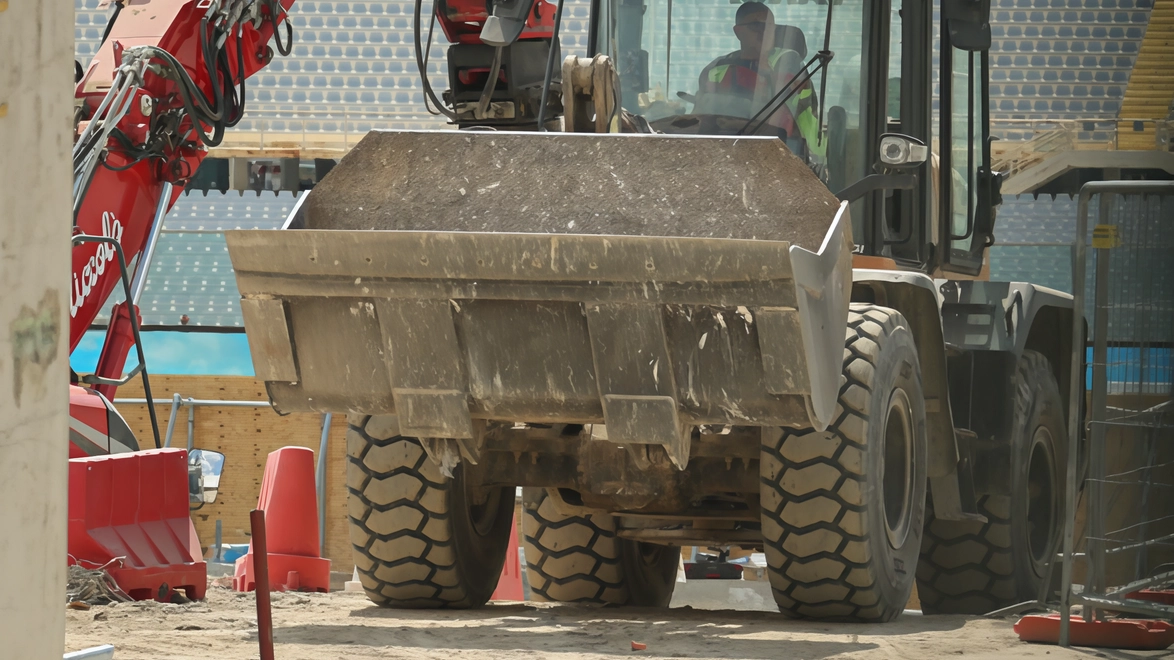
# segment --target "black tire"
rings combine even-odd
[[[452,478],[445,478],[416,438],[400,436],[395,416],[348,416],[347,451],[348,509],[353,556],[364,589],[371,601],[381,606],[400,608],[466,608],[482,606],[494,592],[504,563],[512,522],[515,497],[513,488],[493,489],[482,505],[472,505],[460,465],[455,469]]]
[[[764,546],[773,594],[780,611],[791,617],[870,622],[889,621],[902,612],[911,594],[923,526],[926,479],[926,423],[918,355],[910,328],[900,313],[884,307],[852,304],[849,316],[841,387],[834,420],[826,431],[783,429],[781,433],[764,430],[761,458],[761,499]]]
[[[667,607],[673,592],[680,556],[680,547],[641,543],[616,537],[614,517],[604,514],[569,516],[559,514],[544,488],[523,488],[523,530],[527,575],[533,601]]]
[[[934,520],[931,503],[918,572],[918,592],[925,614],[983,614],[1011,605],[1036,599],[1060,538],[1067,439],[1062,400],[1057,382],[1046,357],[1029,349],[1019,359],[1011,390],[1014,396],[1009,462],[1012,496],[982,495],[978,502],[979,512],[987,518],[987,523]]]

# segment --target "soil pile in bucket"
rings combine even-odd
[[[305,203],[307,229],[503,232],[726,238],[784,241],[817,250],[839,207],[838,200],[780,140],[769,138],[432,131],[428,132],[374,132],[369,133],[310,193]]]

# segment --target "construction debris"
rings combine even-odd
[[[128,602],[133,599],[121,589],[106,570],[104,566],[93,569],[88,569],[75,564],[68,567],[67,588],[67,602],[72,608],[77,603],[82,603],[88,605],[103,605],[115,602]],[[74,609],[83,609],[78,606]]]

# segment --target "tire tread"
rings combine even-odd
[[[902,610],[881,602],[878,580],[872,569],[865,518],[868,512],[864,494],[865,439],[859,436],[868,422],[870,400],[880,347],[888,335],[907,327],[899,312],[871,306],[853,304],[849,317],[839,400],[829,432],[785,430],[775,443],[764,442],[762,453],[762,528],[772,590],[780,610],[790,617],[861,621],[881,621],[890,619]],[[825,466],[832,469],[811,470],[813,466]]]
[[[984,522],[936,520],[932,514],[932,505],[927,512],[927,521],[917,573],[918,591],[923,610],[926,614],[985,614],[1033,597],[1017,580],[1012,535],[1011,497],[999,495],[982,495],[978,502],[978,512],[988,519]],[[1015,377],[1016,410],[1025,415],[1040,379],[1052,377],[1049,362],[1042,354],[1027,350],[1018,362]]]
[[[416,439],[396,434],[385,437],[368,432],[369,415],[348,417],[348,453],[347,486],[349,499],[350,538],[360,579],[368,598],[380,606],[404,608],[471,607],[478,605],[463,584],[449,527],[448,497],[452,480],[444,478]]]

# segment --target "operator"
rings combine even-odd
[[[801,54],[784,43],[774,43],[782,31],[777,29],[772,11],[762,2],[752,1],[741,4],[737,10],[733,30],[741,45],[739,50],[718,58],[705,67],[700,74],[695,114],[715,114],[749,119],[765,106],[780,89],[798,74],[804,63]],[[795,154],[808,160],[823,160],[827,142],[818,140],[817,101],[813,86],[809,80],[780,108],[774,111],[764,124],[777,128],[779,136]]]

